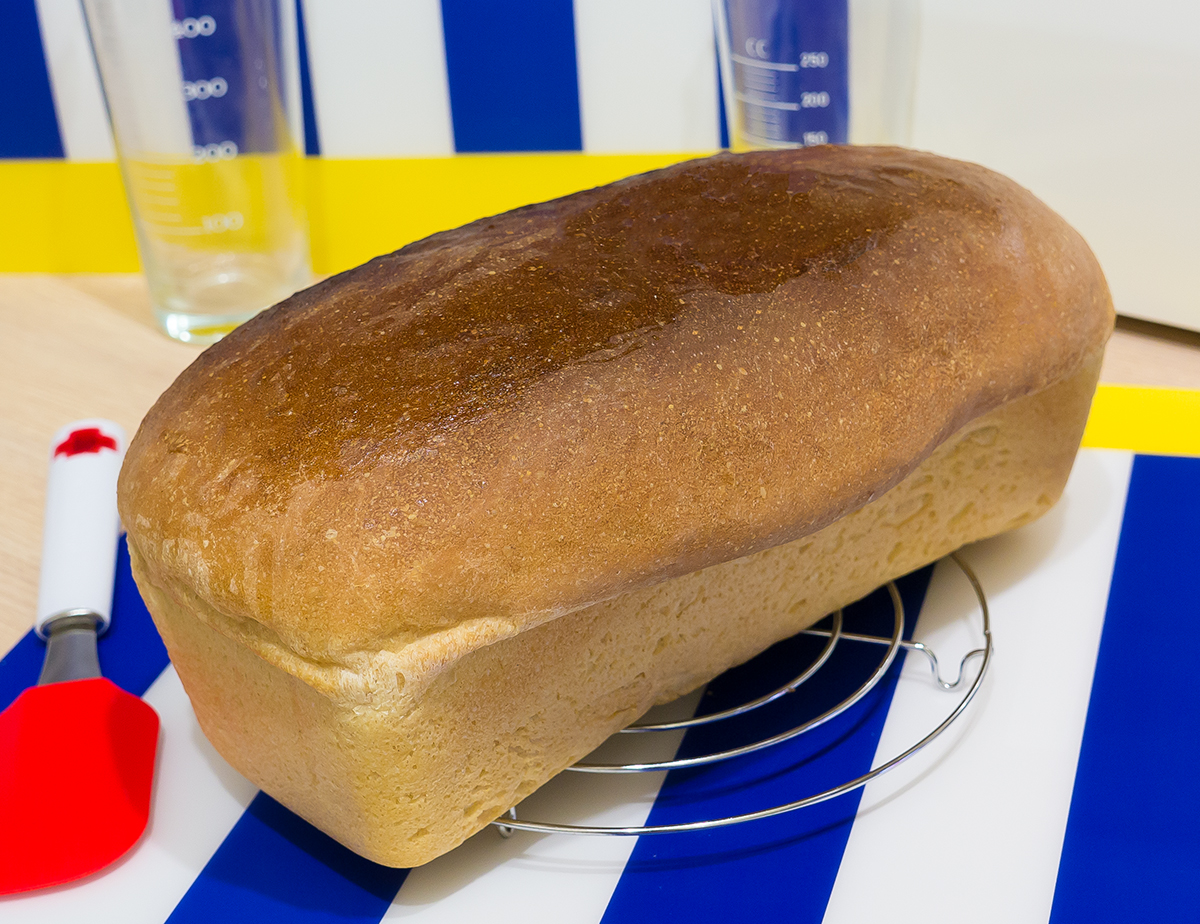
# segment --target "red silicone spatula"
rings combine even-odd
[[[124,431],[108,420],[85,420],[61,429],[52,442],[36,632],[48,643],[39,685],[24,691],[0,716],[0,895],[66,883],[98,871],[122,856],[140,837],[148,822],[159,721],[152,707],[101,677],[95,639],[109,626],[119,524],[116,506],[116,482],[125,447]]]

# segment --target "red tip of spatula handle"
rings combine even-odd
[[[157,714],[149,705],[103,678],[40,685],[26,690],[0,717],[0,895],[57,885],[94,873],[118,859],[140,838],[148,822],[159,722]]]

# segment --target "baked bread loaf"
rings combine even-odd
[[[357,852],[387,865],[419,865],[452,848],[654,704],[686,692],[892,578],[1046,512],[1060,494],[1078,446],[1114,314],[1102,273],[1082,238],[1022,187],[981,167],[895,148],[823,147],[696,160],[437,234],[303,291],[255,318],[199,357],[150,410],[128,452],[118,491],[137,579],[206,733],[220,753],[264,790]]]

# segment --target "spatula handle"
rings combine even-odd
[[[86,419],[69,424],[58,431],[51,442],[36,627],[40,636],[46,637],[45,627],[56,618],[73,613],[92,613],[98,618],[97,633],[105,631],[110,620],[119,527],[116,498],[117,479],[126,448],[126,436],[121,426],[104,419]]]

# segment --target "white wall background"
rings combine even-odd
[[[985,164],[1013,177],[1048,202],[1084,234],[1105,268],[1119,313],[1200,330],[1200,293],[1195,270],[1200,249],[1200,115],[1200,3],[1191,0],[925,0],[914,117],[913,146]]]

